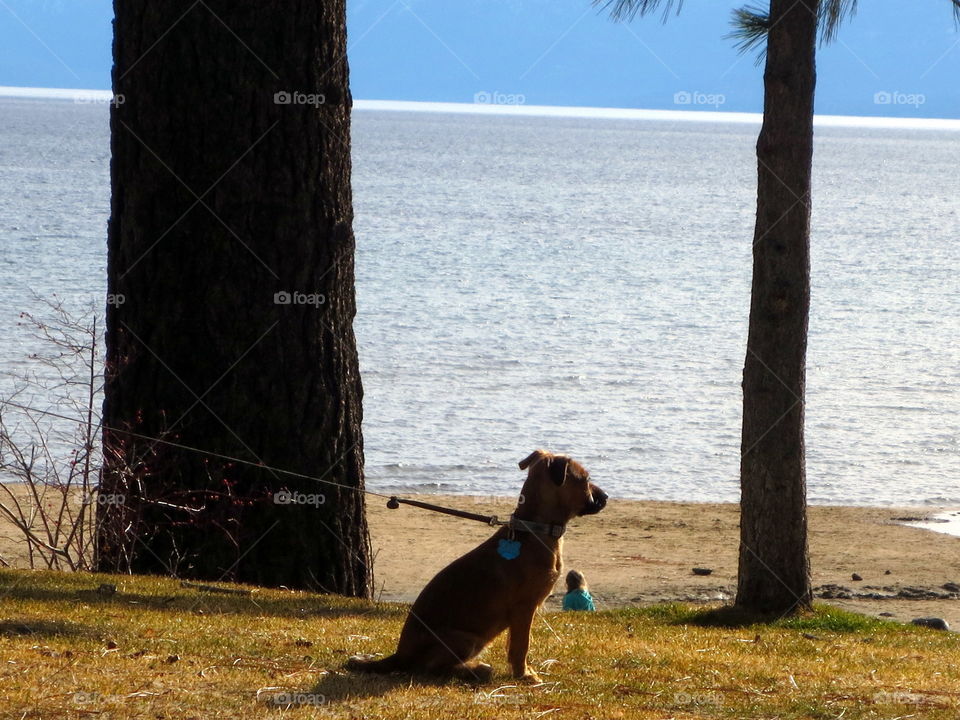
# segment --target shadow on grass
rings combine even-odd
[[[294,618],[335,618],[370,615],[380,618],[398,618],[406,616],[406,608],[390,605],[376,605],[367,601],[307,593],[292,593],[287,597],[269,594],[283,591],[264,589],[262,596],[255,588],[247,594],[220,594],[181,587],[179,579],[133,576],[129,577],[80,573],[30,573],[26,571],[0,571],[0,599],[31,601],[47,603],[71,603],[82,602],[89,605],[113,606],[128,609],[132,606],[157,611],[168,611],[176,614],[201,611],[206,614],[270,616]],[[143,584],[159,585],[155,592],[143,591]],[[123,585],[129,586],[132,591],[125,591]],[[229,586],[228,590],[236,590],[237,586]]]
[[[0,636],[7,637],[37,637],[42,638],[65,637],[98,639],[100,635],[97,631],[84,625],[60,621],[51,621],[32,619],[18,620],[14,619],[0,620]]]
[[[394,673],[385,675],[355,672],[342,669],[324,676],[310,691],[313,695],[322,697],[325,704],[347,702],[351,700],[383,696],[398,688],[419,687],[437,687],[447,685],[455,685],[468,687],[467,683],[402,673]]]
[[[781,613],[767,614],[752,612],[734,605],[706,608],[676,603],[668,603],[625,611],[635,613],[664,625],[687,625],[733,629],[764,626],[772,628],[808,631],[859,632],[872,632],[881,629],[901,626],[896,623],[842,610],[826,605],[815,605],[813,610],[786,617]]]
[[[495,686],[489,682],[472,684],[457,680],[405,673],[380,674],[351,671],[343,667],[324,675],[321,680],[309,689],[294,691],[278,691],[263,695],[257,698],[267,706],[282,710],[288,709],[334,705],[373,697],[381,698],[398,688],[416,688],[453,686],[476,690]],[[437,717],[442,716],[443,708],[441,700],[435,700]],[[430,701],[425,699],[419,709],[424,709]]]

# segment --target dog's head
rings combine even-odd
[[[536,514],[554,521],[566,522],[574,517],[597,513],[605,507],[608,495],[590,481],[588,472],[582,465],[568,457],[549,453],[542,450],[536,450],[518,464],[521,470],[529,470],[521,494],[521,502],[525,510],[536,508]]]

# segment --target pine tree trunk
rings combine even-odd
[[[101,507],[97,565],[103,570],[223,579],[369,596],[373,580],[363,497],[362,394],[352,322],[355,315],[348,76],[344,2],[281,2],[277,0],[166,0],[160,4],[116,1],[113,84],[117,101],[111,115],[113,197],[108,240],[108,291],[124,301],[108,308],[105,419],[106,464],[100,492],[124,499]],[[343,488],[222,459],[218,454],[343,484]],[[214,455],[199,454],[168,443],[203,449]],[[302,494],[289,503],[281,491]]]
[[[810,295],[809,243],[811,174],[818,0],[771,0],[766,62],[764,120],[758,142],[758,207],[753,249],[754,263],[748,342],[743,381],[743,419],[741,473],[741,536],[737,604],[753,611],[787,613],[809,607],[812,601],[807,536],[804,428],[805,366]]]

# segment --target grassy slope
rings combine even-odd
[[[495,667],[495,684],[479,688],[457,683],[412,682],[409,678],[355,676],[340,669],[350,653],[392,651],[406,608],[309,594],[255,589],[249,597],[213,595],[182,587],[174,580],[0,570],[0,718],[397,718],[842,718],[960,717],[960,635],[871,620],[822,606],[811,617],[765,625],[745,625],[726,615],[675,605],[588,614],[545,614],[535,625],[531,656],[546,681],[541,687],[514,686],[506,672],[502,638],[484,656]],[[119,592],[107,598],[95,590],[102,583],[115,583]]]

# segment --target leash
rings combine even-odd
[[[561,538],[565,531],[565,525],[557,525],[517,519],[511,516],[509,520],[501,520],[495,515],[483,515],[455,509],[415,500],[406,499],[392,496],[387,503],[387,509],[398,509],[402,503],[439,513],[484,523],[492,527],[507,526],[512,533],[516,531],[547,535],[556,538]]]
[[[391,496],[387,504],[387,509],[398,509],[401,503],[440,513],[449,515],[465,519],[482,522],[493,527],[507,525],[511,522],[501,520],[495,515],[483,515],[441,506],[416,500],[407,499]]]

